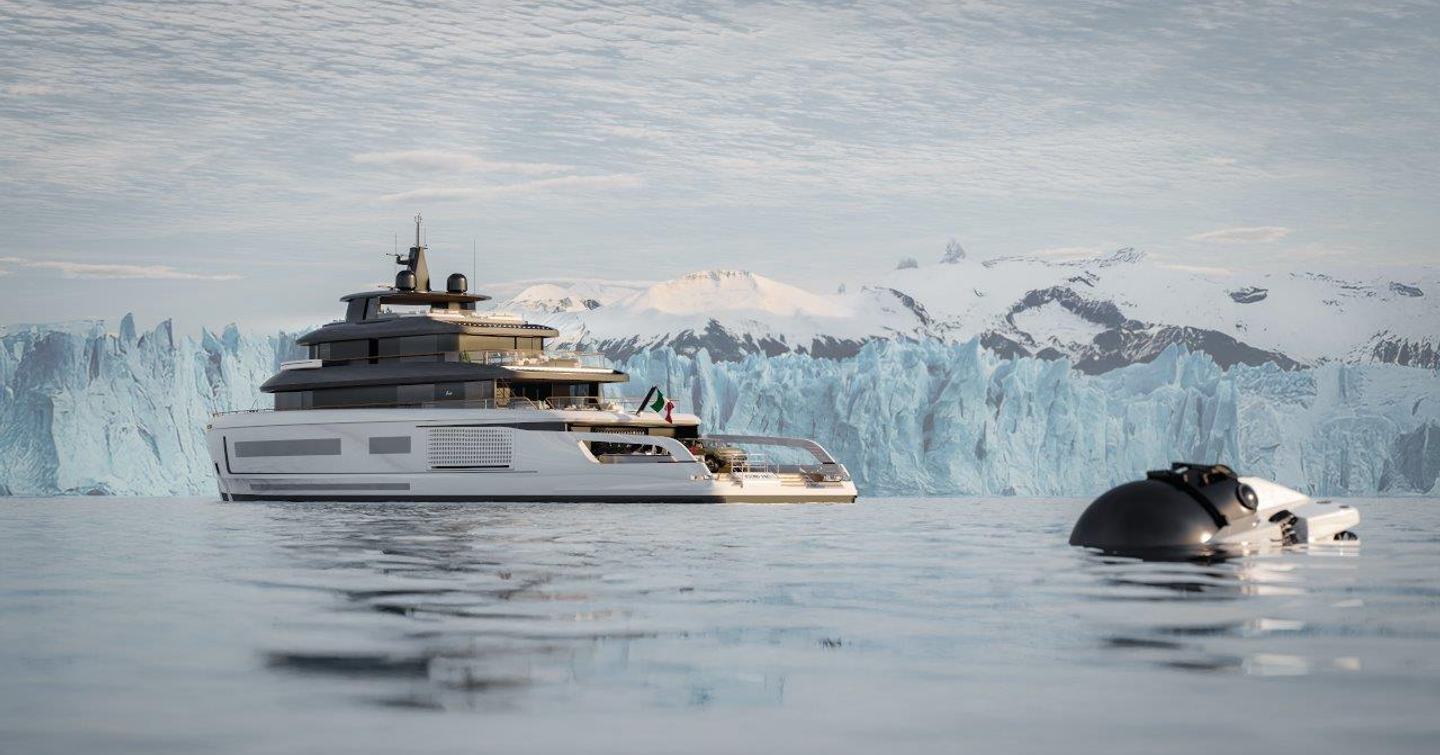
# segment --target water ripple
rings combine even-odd
[[[306,505],[152,501],[135,508],[89,501],[17,503],[0,508],[0,532],[36,532],[36,520],[63,520],[66,539],[0,538],[0,552],[20,567],[0,571],[0,726],[74,731],[75,720],[145,721],[148,710],[185,709],[194,715],[165,725],[186,743],[224,749],[204,727],[250,731],[230,717],[230,702],[243,700],[260,725],[384,715],[388,728],[354,744],[365,751],[408,732],[406,742],[470,742],[467,724],[450,730],[428,712],[482,716],[494,741],[565,743],[616,715],[631,723],[609,749],[667,751],[644,734],[650,727],[722,725],[685,749],[748,750],[790,726],[837,735],[829,749],[871,752],[895,741],[944,752],[960,737],[1002,751],[1017,736],[1043,750],[1061,742],[1046,732],[1131,735],[1135,751],[1208,748],[1155,737],[1205,721],[1226,721],[1226,733],[1259,745],[1331,751],[1355,738],[1401,750],[1425,741],[1440,694],[1440,555],[1426,529],[1440,524],[1440,502],[1386,502],[1368,505],[1360,545],[1158,562],[1093,553],[1064,545],[1081,502],[1000,500],[875,500],[849,506]],[[1234,700],[1264,700],[1267,717],[1234,719]],[[159,734],[136,740],[135,752],[187,748]],[[336,723],[327,744],[350,736]]]

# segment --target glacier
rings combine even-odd
[[[0,336],[0,495],[186,495],[216,489],[202,432],[213,412],[262,407],[258,385],[278,370],[279,362],[304,356],[286,333],[263,336],[246,335],[233,325],[218,334],[204,331],[199,338],[177,337],[169,320],[146,333],[137,333],[133,318],[127,315],[113,333],[98,321],[57,326],[10,326]]]
[[[815,437],[850,468],[864,494],[1088,496],[1174,460],[1223,462],[1319,496],[1436,495],[1440,466],[1440,374],[1433,369],[1387,364],[1329,364],[1288,370],[1273,365],[1221,367],[1208,355],[1172,345],[1149,362],[1089,375],[1065,359],[1003,358],[973,339],[966,342],[871,340],[846,358],[828,359],[800,353],[752,354],[729,362],[659,347],[628,355],[615,364],[632,375],[631,389],[662,385],[711,430]],[[0,495],[194,495],[215,491],[202,431],[213,412],[260,408],[267,402],[256,389],[285,360],[303,357],[287,333],[250,334],[235,326],[179,337],[169,320],[142,334],[128,316],[113,331],[104,323],[11,326],[0,332]]]
[[[1088,496],[1175,460],[1224,462],[1245,473],[1267,477],[1316,495],[1434,494],[1440,461],[1440,376],[1434,371],[1379,364],[1333,364],[1289,372],[1274,365],[1219,367],[1210,356],[1171,346],[1155,360],[1094,376],[1079,372],[1067,360],[1002,359],[973,341],[957,344],[870,341],[852,360],[825,360],[794,354],[713,363],[704,352],[692,358],[657,349],[620,363],[636,382],[665,386],[696,410],[706,425],[732,431],[816,437],[850,468],[862,490],[871,494]]]

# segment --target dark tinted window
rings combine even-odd
[[[465,383],[439,383],[435,385],[434,398],[437,401],[460,400],[465,399]]]
[[[425,384],[403,385],[397,386],[397,403],[408,406],[428,403],[434,400],[434,394],[435,388],[433,384]]]
[[[341,440],[337,438],[323,438],[319,439],[297,439],[254,441],[238,441],[233,444],[236,457],[314,456],[319,455],[341,455]]]
[[[443,350],[441,346],[440,337],[435,335],[424,335],[379,339],[379,355],[383,357],[428,354],[433,354]]]
[[[473,381],[465,383],[467,400],[489,400],[495,398],[494,381]]]
[[[461,350],[468,351],[491,350],[502,350],[506,351],[515,349],[515,339],[511,337],[499,336],[483,336],[467,335],[460,337]]]
[[[318,345],[318,354],[315,358],[330,360],[346,360],[367,358],[369,354],[369,342],[365,340],[354,340],[350,341],[341,341],[326,343]]]
[[[354,387],[321,389],[314,391],[313,408],[331,408],[355,406],[395,405],[397,396],[396,386],[368,386],[366,387]]]
[[[369,437],[369,454],[407,454],[411,452],[411,438],[407,436],[391,436],[387,437]]]
[[[311,393],[307,391],[293,391],[291,392],[282,392],[274,394],[275,404],[276,410],[298,410],[310,408]]]

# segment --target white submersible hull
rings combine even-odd
[[[1118,485],[1093,501],[1075,524],[1069,543],[1121,553],[1225,551],[1351,541],[1358,539],[1349,530],[1359,524],[1360,512],[1347,505],[1315,500],[1306,495],[1263,478],[1238,476],[1227,466],[1215,464],[1174,463],[1170,469],[1147,472],[1146,479]]]

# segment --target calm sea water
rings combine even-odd
[[[1146,563],[1094,555],[1064,545],[1080,501],[868,499],[853,505],[688,506],[231,504],[183,499],[0,500],[0,753],[383,752],[908,752],[912,751],[1309,752],[1436,751],[1440,731],[1440,501],[1357,502],[1365,518],[1360,545],[1246,557],[1219,563]]]

